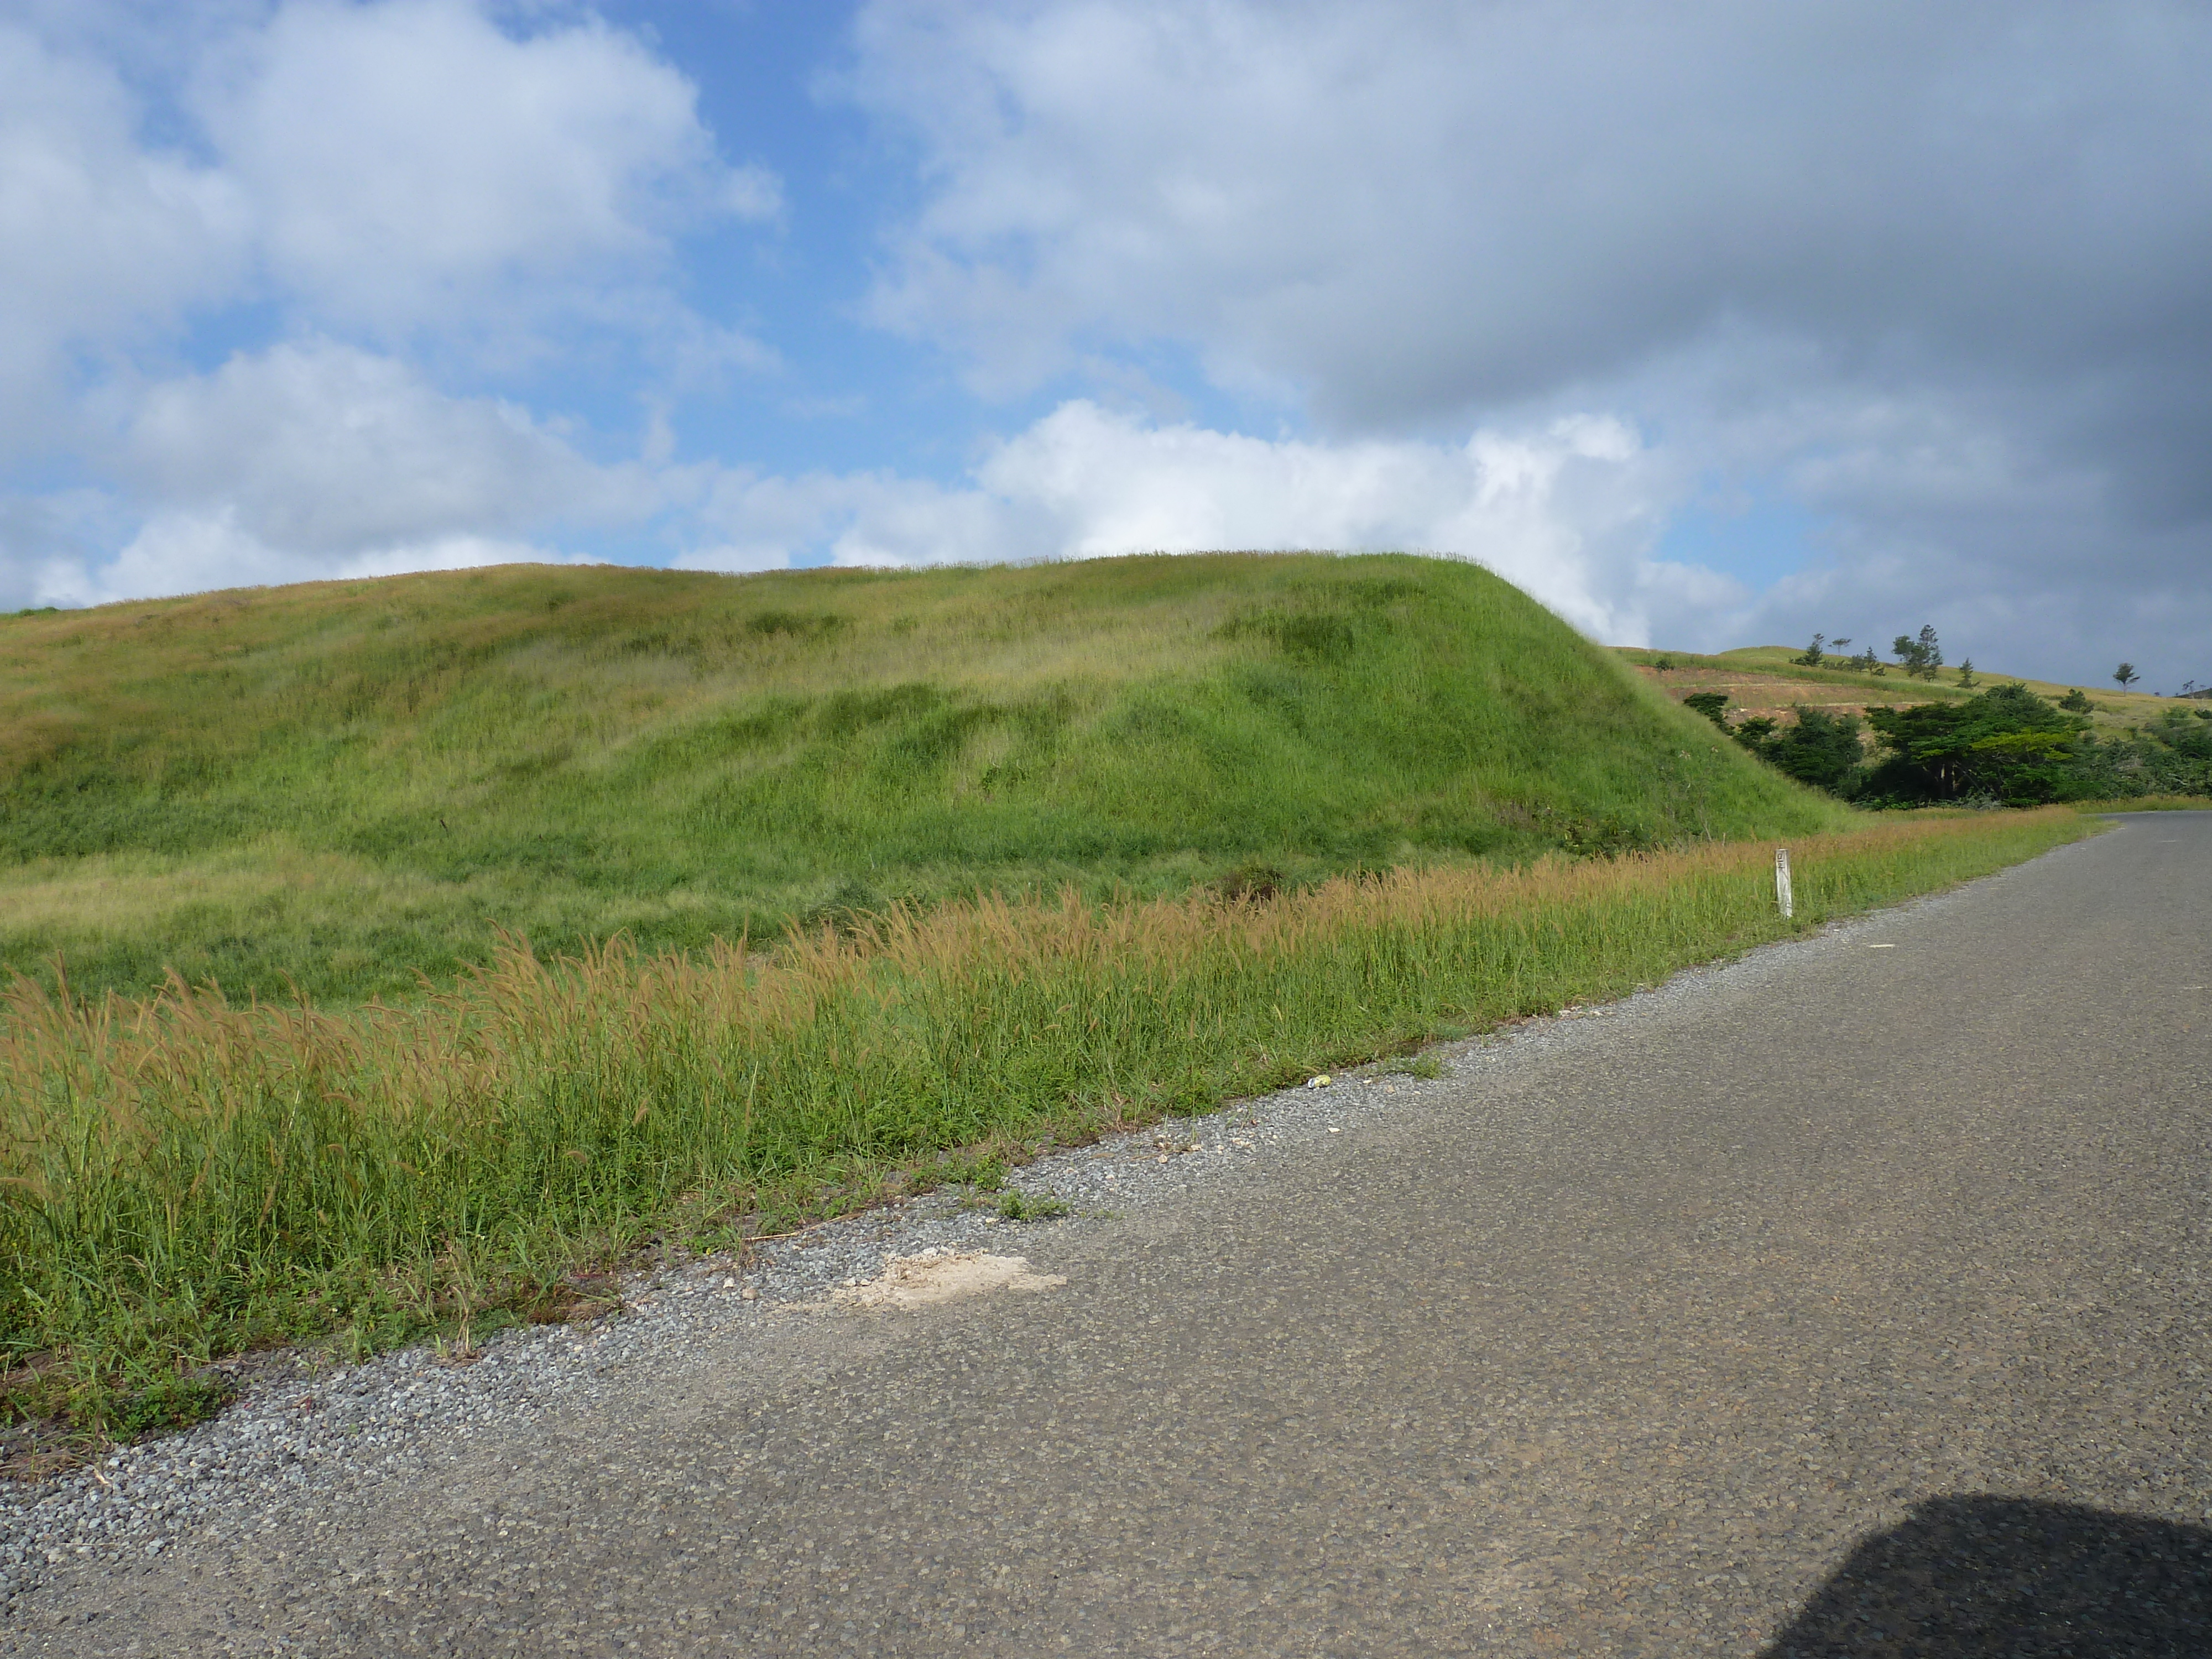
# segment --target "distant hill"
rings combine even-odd
[[[297,986],[322,999],[401,994],[486,957],[501,928],[564,951],[625,929],[646,947],[690,947],[807,918],[986,888],[1244,891],[1401,860],[1626,848],[1833,827],[1845,810],[1776,775],[1510,586],[1472,565],[1413,556],[1218,556],[908,572],[823,570],[735,577],[611,568],[517,567],[229,592],[0,619],[0,965],[31,969],[60,950],[79,988],[145,989],[167,969],[264,994]]]
[[[1871,707],[1904,707],[1917,703],[1964,701],[1992,684],[2018,683],[2054,702],[2075,687],[1976,667],[1977,688],[1961,689],[1956,664],[1938,671],[1935,681],[1910,678],[1893,663],[1880,677],[1831,665],[1809,669],[1795,662],[1803,647],[1760,646],[1707,654],[1640,647],[1615,647],[1618,655],[1640,670],[1676,702],[1699,691],[1721,690],[1729,696],[1732,719],[1741,714],[1785,717],[1789,709],[1802,703],[1849,713]],[[2080,687],[2093,702],[2092,720],[2098,728],[2133,728],[2172,706],[2172,699],[2094,686]]]

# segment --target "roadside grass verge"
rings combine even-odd
[[[2089,815],[2134,812],[2212,810],[2212,797],[2179,794],[2170,794],[2072,803],[2073,810]]]
[[[561,1315],[582,1293],[569,1276],[653,1238],[720,1246],[1173,1113],[1201,1109],[1322,1070],[1407,1053],[1426,1038],[1621,994],[1681,968],[1990,872],[2095,831],[2090,820],[2066,811],[1918,816],[1792,842],[1798,917],[1776,915],[1767,841],[1607,860],[1547,860],[1512,870],[1471,864],[1344,878],[1269,899],[985,900],[890,912],[790,935],[766,957],[721,941],[698,953],[642,956],[622,940],[549,962],[517,942],[450,989],[407,1005],[323,1012],[302,1002],[240,1006],[178,981],[153,999],[86,998],[19,975],[0,1013],[0,1340],[10,1361],[4,1396],[15,1419],[60,1415],[89,1438],[181,1419],[215,1401],[195,1380],[208,1360],[258,1346],[318,1340],[351,1357],[441,1328],[462,1348],[500,1321]]]

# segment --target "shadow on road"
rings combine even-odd
[[[1762,1655],[1762,1659],[2200,1659],[2212,1653],[2212,1531],[2085,1507],[1990,1496],[1939,1498],[1919,1506],[1904,1523],[1862,1544]]]

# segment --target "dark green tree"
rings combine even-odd
[[[2124,691],[2141,678],[2132,664],[2124,661],[2118,665],[2112,677]]]
[[[2080,688],[2069,690],[2065,696],[2058,701],[2057,707],[2069,712],[2086,714],[2092,711],[2093,705],[2084,692]]]
[[[1725,712],[1728,700],[1725,694],[1715,691],[1692,693],[1683,699],[1684,706],[1701,714],[1724,732],[1729,730],[1725,719]]]
[[[1887,753],[1867,780],[1867,792],[1876,797],[1907,804],[1988,796],[2016,805],[2081,796],[2071,781],[2078,741],[2087,724],[2014,684],[1995,687],[1965,702],[1869,710],[1868,720]]]
[[[1765,716],[1745,720],[1735,732],[1737,741],[1762,759],[1800,781],[1847,799],[1857,793],[1863,781],[1863,746],[1859,720],[1854,715],[1839,715],[1824,708],[1800,705],[1795,708],[1796,721],[1787,726]]]
[[[1931,624],[1923,624],[1917,637],[1899,634],[1893,641],[1893,652],[1909,677],[1933,680],[1943,662],[1936,632]]]

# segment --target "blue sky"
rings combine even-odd
[[[2211,678],[2212,188],[2212,19],[2184,0],[1990,5],[1385,0],[1359,9],[1229,0],[871,0],[847,6],[634,0],[0,0],[0,605],[82,604],[218,586],[522,559],[614,559],[714,568],[1049,557],[1219,546],[1408,547],[1483,560],[1598,638],[1702,648],[1841,632],[1880,641],[1934,621],[1954,657],[2087,680],[2130,658],[2160,686]]]

